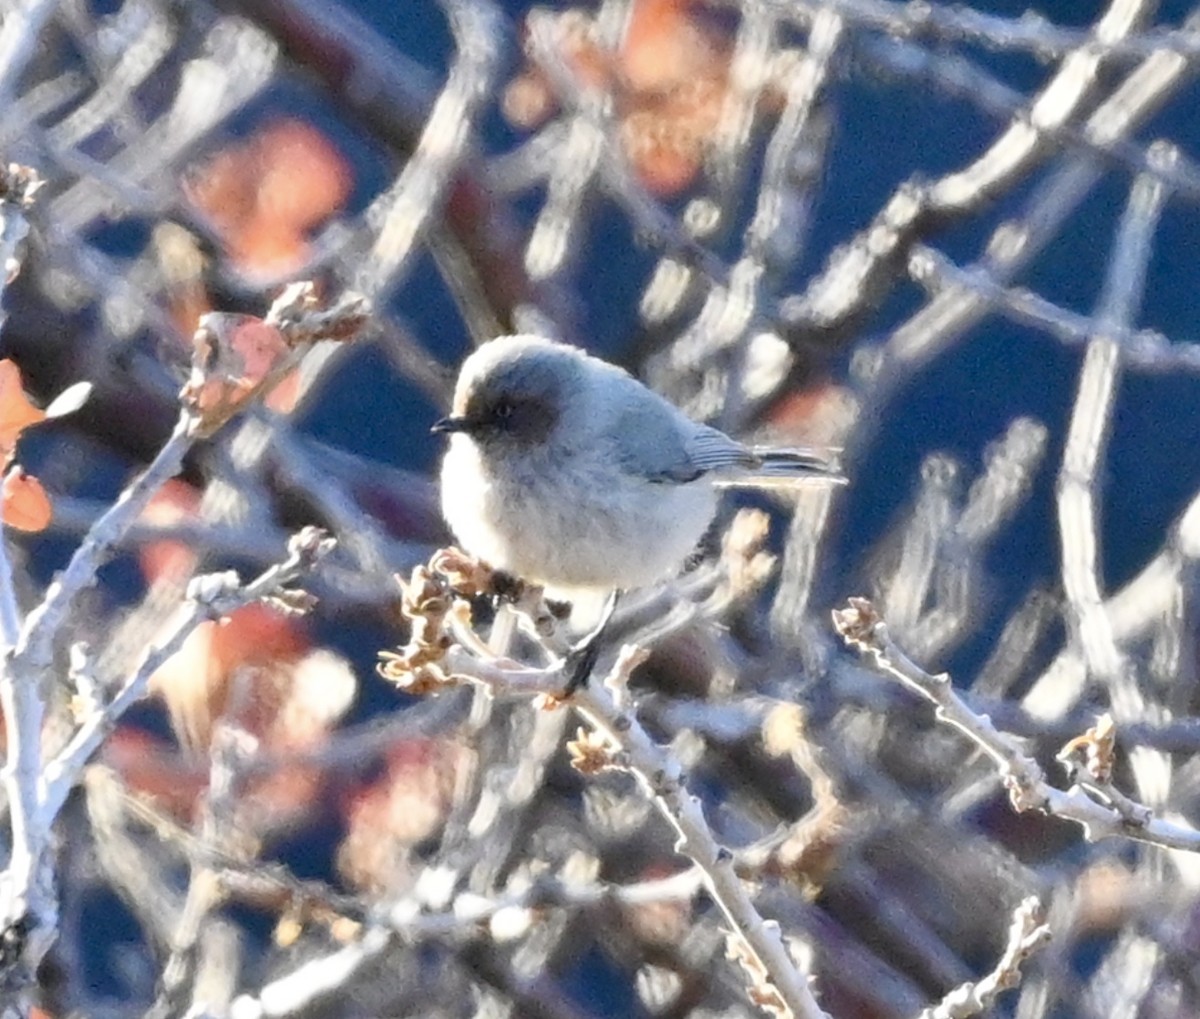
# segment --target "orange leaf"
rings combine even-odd
[[[727,41],[699,17],[691,0],[637,0],[632,7],[629,24],[619,56],[619,69],[628,87],[637,93],[668,93],[678,87],[725,75],[728,63]]]
[[[667,198],[689,188],[703,167],[728,100],[732,43],[729,31],[706,5],[695,0],[632,0],[626,34],[617,53],[602,49],[596,42],[595,22],[576,8],[549,17],[554,31],[550,41],[580,88],[605,90],[613,99],[622,143],[637,175],[652,193]],[[533,128],[558,109],[557,95],[545,73],[536,64],[517,77],[504,93],[503,110],[516,126]],[[774,101],[768,88],[760,99],[760,106],[769,110]]]
[[[207,785],[209,765],[200,758],[179,753],[163,739],[127,725],[121,725],[108,738],[100,752],[103,763],[118,773],[126,785],[137,794],[152,799],[159,809],[180,820],[191,820]]]
[[[403,873],[406,850],[433,835],[444,822],[453,802],[457,782],[474,761],[473,751],[458,741],[422,738],[402,739],[388,750],[385,772],[342,797],[339,804],[346,821],[347,834],[338,851],[337,867],[343,876],[354,887],[379,891],[391,888]]]
[[[32,403],[23,389],[20,372],[16,364],[11,359],[2,359],[0,363],[0,455],[10,455],[20,434],[26,427],[44,420],[45,414]]]
[[[257,205],[260,222],[275,224],[280,229],[305,230],[314,227],[343,207],[350,194],[352,179],[349,165],[329,140],[313,126],[298,120],[287,120],[268,126],[257,138],[258,157],[263,171],[257,182]]]
[[[308,256],[308,244],[305,234],[345,206],[354,184],[350,164],[320,131],[301,120],[289,119],[266,125],[243,144],[223,149],[190,174],[184,189],[191,202],[209,218],[232,257],[244,271],[266,275],[285,275],[298,268]]]
[[[652,194],[666,198],[672,197],[690,186],[702,166],[703,152],[700,144],[686,145],[683,138],[673,145],[656,131],[658,121],[633,115],[625,121],[621,135],[634,168],[640,180]]]
[[[256,215],[236,236],[230,236],[227,243],[232,260],[248,273],[257,273],[263,276],[287,276],[302,265],[307,257],[309,245],[303,232],[296,229],[285,229]]]
[[[45,530],[52,517],[51,503],[44,489],[39,481],[19,468],[14,468],[5,475],[2,488],[2,517],[5,524],[18,530],[33,533]]]

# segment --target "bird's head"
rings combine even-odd
[[[457,433],[467,435],[488,452],[524,450],[548,443],[562,419],[579,381],[578,353],[571,348],[538,337],[526,336],[505,336],[485,343],[464,362],[456,385],[451,415],[436,422],[431,429],[437,433]]]

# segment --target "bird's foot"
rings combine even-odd
[[[563,661],[563,672],[566,678],[563,693],[563,697],[569,697],[587,683],[600,655],[604,633],[613,615],[618,600],[619,592],[614,590],[607,599],[598,624],[586,635],[574,644],[565,655]]]
[[[563,697],[569,697],[586,685],[599,657],[601,647],[600,634],[594,632],[578,642],[569,649],[563,660],[563,669],[566,680],[563,689]]]

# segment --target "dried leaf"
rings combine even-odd
[[[48,495],[39,481],[19,468],[13,468],[5,475],[3,486],[3,520],[6,525],[28,533],[40,532],[48,526],[52,518],[52,508]]]
[[[279,278],[296,272],[309,257],[308,232],[344,207],[354,186],[351,166],[334,146],[316,127],[295,118],[265,125],[244,143],[224,149],[188,174],[184,189],[190,201],[208,218],[236,264],[247,274]]]
[[[614,53],[598,44],[593,18],[578,8],[552,15],[540,10],[530,15],[539,37],[548,39],[556,51],[554,56],[574,78],[573,85],[582,91],[603,90],[613,98],[618,120],[618,137],[635,172],[650,191],[666,198],[692,185],[715,141],[731,89],[731,37],[724,27],[706,16],[697,0],[635,0],[630,4],[628,23],[619,49]],[[523,72],[505,91],[502,108],[512,124],[534,129],[555,112],[559,105],[551,75],[535,65]],[[781,104],[777,88],[766,87],[759,100],[761,108],[774,111]]]
[[[47,414],[35,406],[23,389],[21,374],[16,364],[10,359],[2,359],[0,363],[0,454],[10,458],[20,434],[25,428],[43,421]]]
[[[192,373],[183,396],[200,415],[202,434],[211,434],[246,405],[252,397],[281,383],[288,372],[286,364],[291,348],[278,329],[256,317],[229,313],[210,313],[202,318],[194,337]],[[294,403],[294,394],[290,397],[282,397],[276,409],[289,409]]]

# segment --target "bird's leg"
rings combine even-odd
[[[614,613],[620,594],[619,590],[613,589],[606,600],[600,619],[596,626],[570,648],[564,658],[563,668],[566,679],[563,693],[566,698],[586,684],[595,666],[600,653],[602,636]]]

